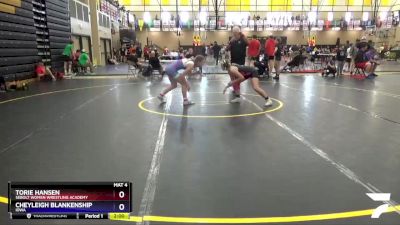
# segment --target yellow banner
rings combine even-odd
[[[180,0],[180,5],[185,6],[189,6],[190,1],[188,0]]]
[[[271,10],[274,11],[286,11],[286,4],[287,6],[286,1],[288,0],[273,0],[275,1],[271,1]]]
[[[240,0],[226,0],[226,11],[240,11]]]

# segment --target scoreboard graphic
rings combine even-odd
[[[8,210],[11,219],[109,219],[110,215],[115,214],[129,214],[132,210],[132,194],[132,182],[9,182],[8,187]]]

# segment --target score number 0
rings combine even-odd
[[[119,198],[123,199],[125,196],[125,195],[124,191],[120,191],[118,195],[119,197]],[[119,210],[122,211],[125,209],[125,205],[121,203],[120,205],[119,203]]]

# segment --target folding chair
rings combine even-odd
[[[131,75],[133,78],[137,78],[138,77],[138,73],[139,69],[138,70],[137,64],[136,66],[133,62],[129,62],[128,60],[128,69],[127,78],[129,79]]]
[[[355,68],[352,74],[352,76],[354,76],[361,75],[366,76],[365,71],[365,69],[355,66]]]

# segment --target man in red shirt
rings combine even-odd
[[[265,44],[265,53],[264,57],[267,57],[268,61],[268,68],[269,66],[268,74],[270,77],[272,70],[272,69],[274,66],[274,58],[276,47],[276,42],[273,36],[271,35],[267,40]]]
[[[256,35],[253,35],[252,40],[249,42],[248,47],[248,61],[250,66],[253,65],[253,62],[258,60],[260,52],[260,49],[261,45],[259,40],[258,40]]]

